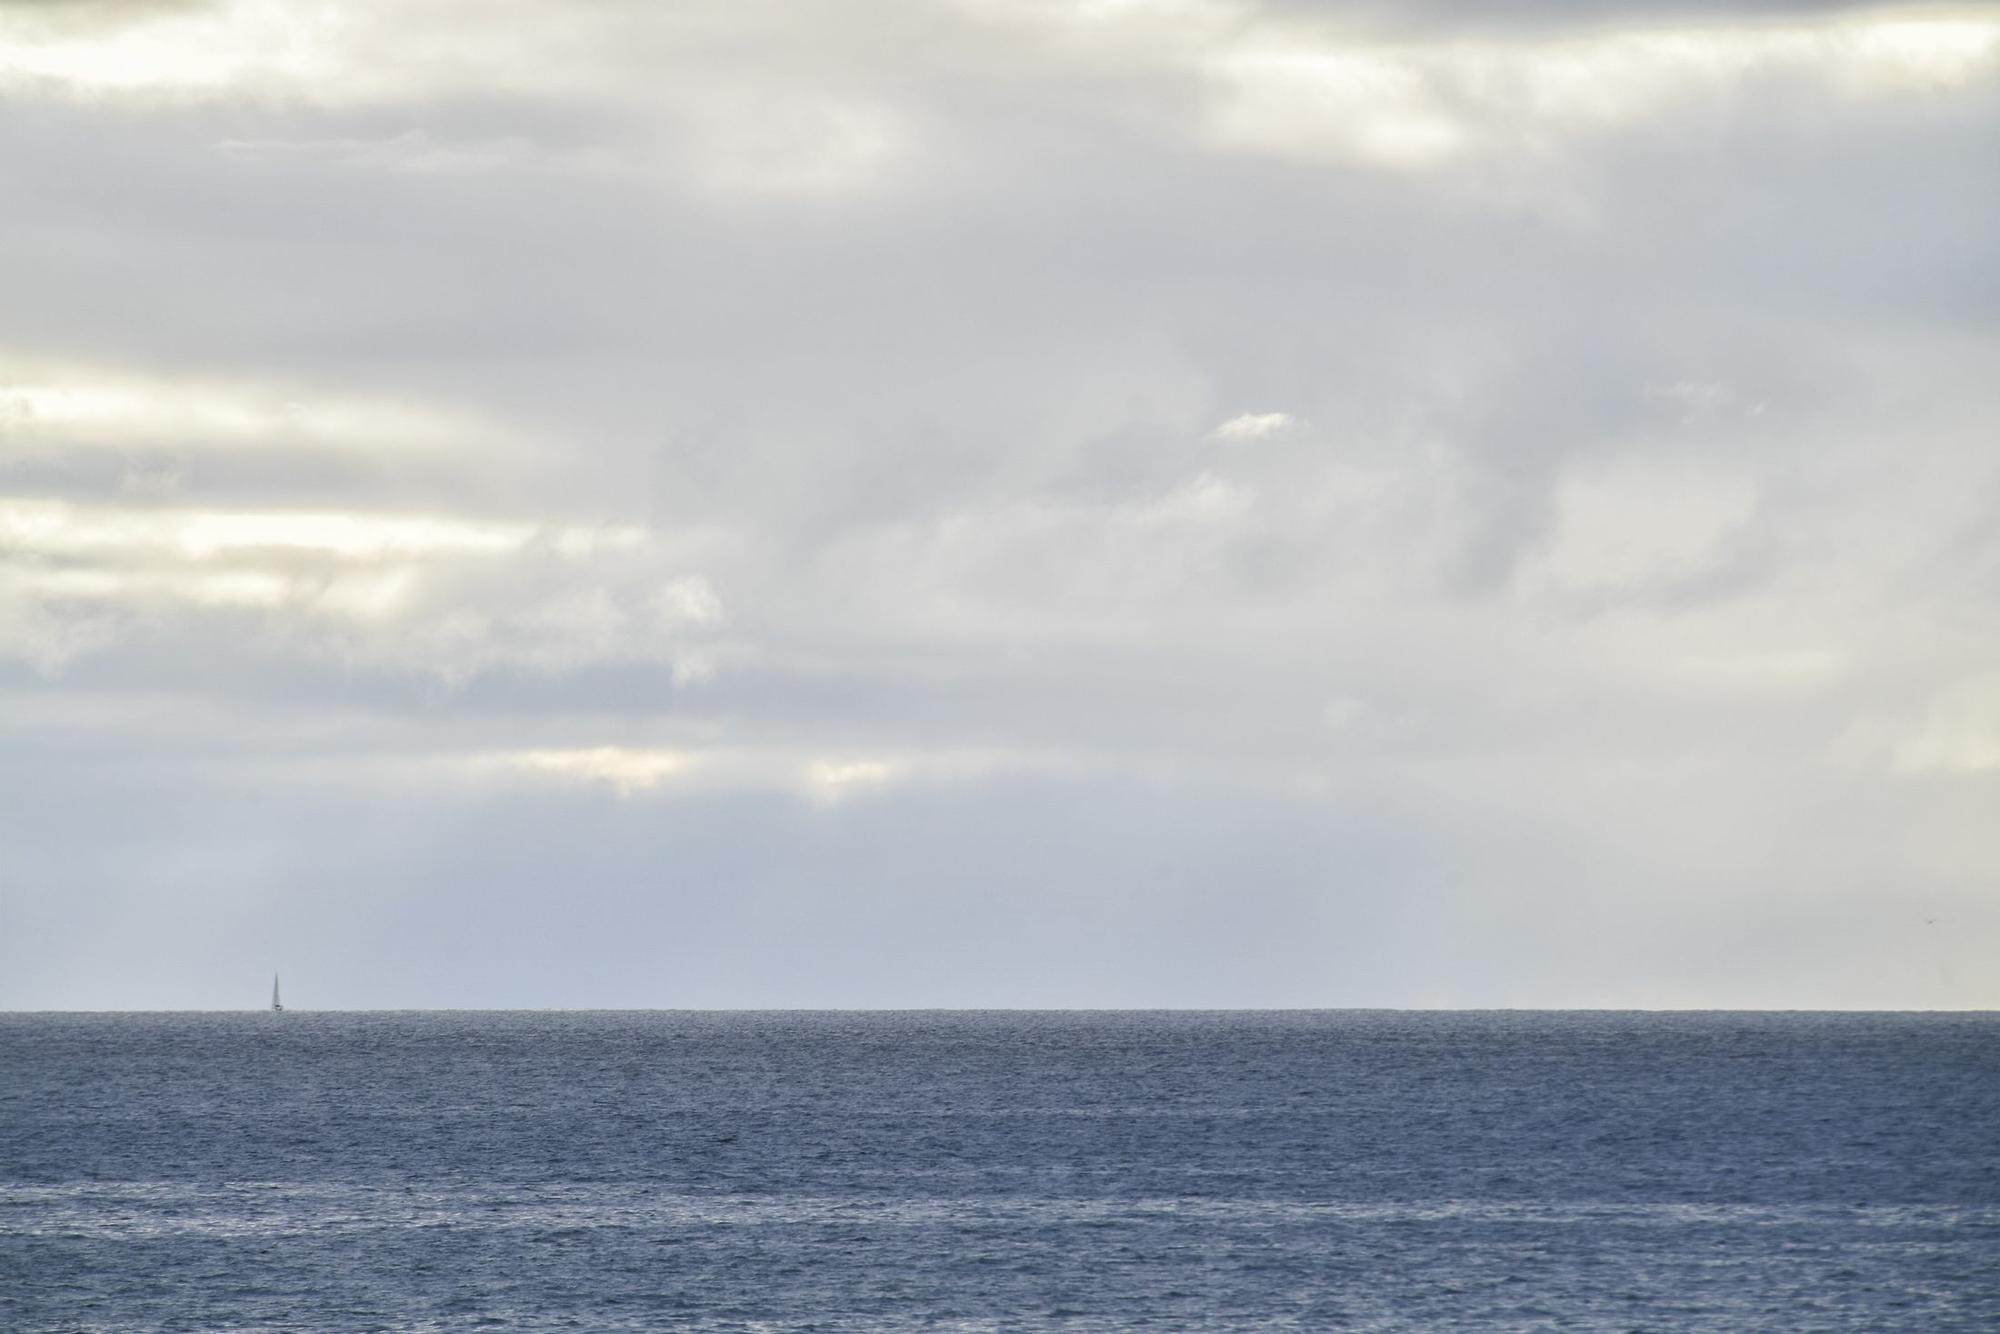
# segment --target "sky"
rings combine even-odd
[[[0,1009],[252,1008],[278,970],[292,1008],[1146,1006],[1992,1008],[2000,995],[2000,6],[1255,0],[746,0],[519,4],[519,0],[0,0]]]

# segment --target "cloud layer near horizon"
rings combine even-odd
[[[2000,7],[1139,3],[506,6],[0,2],[0,889],[0,1007],[250,1004],[273,966],[302,1005],[1993,1005],[2000,926],[2000,321]]]

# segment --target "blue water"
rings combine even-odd
[[[1556,1328],[1623,1330],[1989,1330],[2000,1328],[2000,1016],[1512,1013],[659,1013],[0,1015],[0,1330],[655,1328],[695,1329]]]

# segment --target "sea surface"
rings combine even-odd
[[[1377,1012],[380,1013],[0,1015],[0,1330],[257,1329],[1474,1329],[1991,1331],[2000,1328],[2000,1014],[1456,1013]]]

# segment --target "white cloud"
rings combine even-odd
[[[1238,41],[1204,50],[1198,59],[1218,92],[1210,131],[1222,144],[1289,157],[1362,163],[1391,169],[1429,170],[1481,153],[1535,154],[1559,138],[1623,125],[1674,102],[1721,95],[1754,78],[1802,77],[1820,80],[1842,94],[1860,97],[1929,92],[1992,77],[2000,67],[2000,19],[1982,16],[1883,17],[1834,14],[1807,24],[1730,23],[1602,32],[1590,36],[1361,44],[1303,26],[1259,25]]]
[[[1204,130],[1214,143],[1255,152],[1423,171],[1493,148],[1530,152],[1553,135],[1624,123],[1676,101],[1716,94],[1751,78],[1804,76],[1855,98],[1931,92],[1992,76],[2000,59],[2000,21],[1985,13],[1830,13],[1810,21],[1680,21],[1571,34],[1373,37],[1250,4],[1071,4],[1027,6],[964,4],[932,18],[930,37],[953,55],[1021,37],[1045,44],[1051,61],[1200,82],[1211,92]],[[393,5],[376,0],[319,8],[276,0],[232,0],[100,25],[50,25],[30,7],[0,11],[0,85],[46,83],[87,96],[167,98],[287,97],[318,104],[371,103],[478,89],[521,94],[608,92],[694,132],[696,171],[720,189],[787,193],[844,189],[882,173],[900,154],[913,122],[896,104],[860,94],[871,81],[851,76],[854,34],[816,14],[743,7],[733,25],[701,7],[665,19],[636,7],[587,10],[475,6],[452,0]],[[422,170],[486,166],[494,149],[417,140],[390,149],[389,162]],[[745,34],[761,36],[772,55],[762,66],[744,66]],[[797,55],[817,41],[824,67]]]
[[[135,607],[165,601],[215,607],[273,607],[281,605],[292,595],[292,583],[281,576],[258,570],[122,571],[88,568],[28,568],[0,574],[0,582],[9,592],[49,602],[120,603]]]
[[[1042,750],[918,746],[889,751],[822,750],[786,737],[731,740],[726,729],[700,728],[696,737],[675,746],[608,744],[529,747],[481,751],[470,754],[390,754],[349,757],[355,770],[376,774],[400,771],[422,782],[449,772],[480,782],[511,775],[600,789],[624,799],[642,796],[666,802],[733,793],[782,795],[813,806],[827,806],[907,788],[967,788],[1003,776],[1133,775],[1158,768],[1134,765],[1128,757],[1060,746]]]
[[[1724,468],[1682,464],[1649,456],[1630,456],[1578,466],[1565,474],[1556,490],[1556,525],[1546,544],[1524,564],[1519,577],[1523,588],[1575,593],[1659,591],[1712,571],[1728,555],[1728,542],[1754,515],[1758,492],[1752,478]]]
[[[828,760],[814,760],[805,766],[804,773],[808,791],[821,801],[835,801],[882,787],[897,778],[897,769],[886,761],[862,759]]]
[[[1212,433],[1220,439],[1236,441],[1261,439],[1284,433],[1296,423],[1291,415],[1281,412],[1251,413],[1246,412],[1224,422]]]
[[[13,459],[104,449],[171,452],[228,449],[292,452],[306,450],[393,457],[507,443],[505,432],[470,415],[388,397],[329,394],[286,384],[183,374],[173,375],[15,355],[0,357],[0,447]]]
[[[48,500],[0,500],[0,550],[48,555],[72,555],[99,552],[149,552],[198,560],[245,551],[293,550],[345,561],[449,553],[492,555],[520,549],[540,530],[534,524],[478,522],[434,515],[406,516],[345,512],[184,510],[82,505]]]
[[[692,137],[694,171],[709,188],[721,194],[786,195],[835,195],[862,189],[887,175],[911,149],[914,130],[890,107],[852,97],[817,96],[796,92],[780,98],[760,89],[756,94],[696,109],[690,117],[702,130]]]
[[[656,605],[664,623],[675,627],[713,625],[724,619],[723,604],[707,580],[699,576],[683,575],[670,580],[662,587],[656,599]]]
[[[1931,705],[1918,729],[1901,743],[1895,754],[1896,768],[1905,773],[1989,774],[2000,773],[2000,678],[1961,683],[1942,693]]]
[[[477,778],[512,773],[600,788],[626,799],[644,795],[670,800],[729,792],[783,794],[818,806],[839,803],[907,783],[962,783],[1009,770],[1063,765],[1062,758],[948,751],[866,756],[814,754],[783,742],[744,745],[711,743],[674,748],[616,745],[522,749],[488,752],[442,763]]]
[[[814,20],[782,9],[651,10],[641,5],[584,9],[480,5],[461,0],[351,0],[334,7],[287,0],[222,0],[120,23],[51,26],[17,7],[0,8],[0,90],[59,91],[81,99],[181,104],[244,99],[327,108],[371,108],[457,96],[610,99],[622,104],[636,128],[614,144],[552,146],[517,135],[456,138],[421,127],[385,136],[225,139],[219,152],[245,166],[313,159],[331,165],[419,175],[467,175],[530,167],[584,168],[652,178],[726,197],[787,198],[842,195],[874,186],[909,156],[917,132],[911,118],[873,94],[867,78],[847,78],[802,59],[769,67],[744,61],[744,31],[761,31],[774,42],[796,42]],[[845,39],[839,25],[823,21],[822,56],[840,51]]]
[[[1838,650],[1812,647],[1774,648],[1720,649],[1688,652],[1664,661],[1672,673],[1686,680],[1702,685],[1727,690],[1783,692],[1814,688],[1836,680],[1847,665],[1848,656]]]
[[[663,781],[687,772],[695,760],[684,752],[604,746],[585,749],[530,750],[511,752],[492,757],[489,762],[505,768],[551,776],[568,781],[607,786],[623,798],[658,787]]]
[[[712,675],[718,658],[711,633],[724,619],[722,603],[705,577],[673,570],[679,551],[642,529],[616,525],[571,526],[426,515],[315,511],[225,511],[82,504],[47,500],[0,500],[0,591],[18,610],[0,625],[0,652],[51,669],[77,656],[172,625],[183,610],[220,609],[263,613],[265,633],[309,656],[434,673],[455,681],[501,665],[556,672],[600,661],[669,661],[690,681]],[[97,627],[88,635],[53,633],[51,626],[80,619]]]
[[[1105,518],[1143,528],[1165,525],[1205,525],[1226,524],[1244,515],[1256,501],[1254,487],[1209,473],[1200,473],[1156,500],[1129,502]]]

